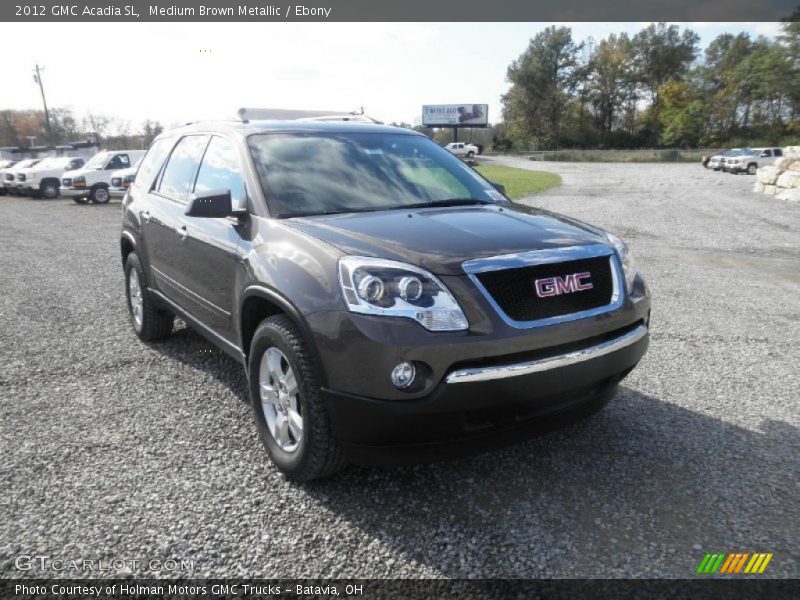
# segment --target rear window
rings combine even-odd
[[[162,138],[153,143],[142,160],[136,175],[133,185],[140,188],[145,188],[149,190],[152,186],[153,182],[163,163],[165,157],[169,151],[173,140],[169,138]]]
[[[171,154],[163,173],[159,188],[160,193],[176,200],[184,200],[193,185],[199,162],[208,138],[203,135],[195,135],[182,138]]]

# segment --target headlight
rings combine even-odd
[[[625,243],[618,237],[610,233],[606,233],[608,240],[614,247],[621,262],[626,283],[626,288],[629,293],[632,291],[634,280],[637,272],[632,254]]]
[[[130,186],[133,181],[135,177],[135,175],[130,174],[125,176],[122,179],[122,187],[127,188]]]
[[[72,179],[72,186],[77,188],[78,187],[84,187],[86,186],[86,182],[85,177],[81,176],[77,176]]]
[[[395,261],[365,257],[347,256],[339,260],[339,277],[343,295],[350,311],[365,314],[402,317],[413,319],[430,331],[449,331],[464,330],[468,328],[468,322],[462,310],[450,292],[434,275],[413,265]]]

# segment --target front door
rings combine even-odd
[[[232,320],[236,274],[239,263],[239,249],[241,225],[236,218],[201,218],[182,215],[180,219],[181,226],[185,228],[187,239],[181,247],[183,276],[182,282],[197,301],[197,316],[218,333],[230,340],[235,339],[235,330]],[[234,145],[228,140],[219,136],[212,136],[201,162],[192,193],[228,189],[231,194],[233,207],[246,209],[246,199],[241,167]]]

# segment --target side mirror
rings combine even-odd
[[[504,195],[506,195],[506,189],[504,185],[498,182],[496,182],[490,181],[490,184],[498,191]]]
[[[242,213],[242,211],[233,211],[230,189],[216,189],[206,191],[190,196],[189,202],[185,212],[187,216],[202,218],[222,218],[230,216],[236,216]]]

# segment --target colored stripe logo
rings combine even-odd
[[[706,553],[696,570],[696,574],[763,574],[767,566],[773,557],[773,553],[752,553],[745,552],[741,553]]]

